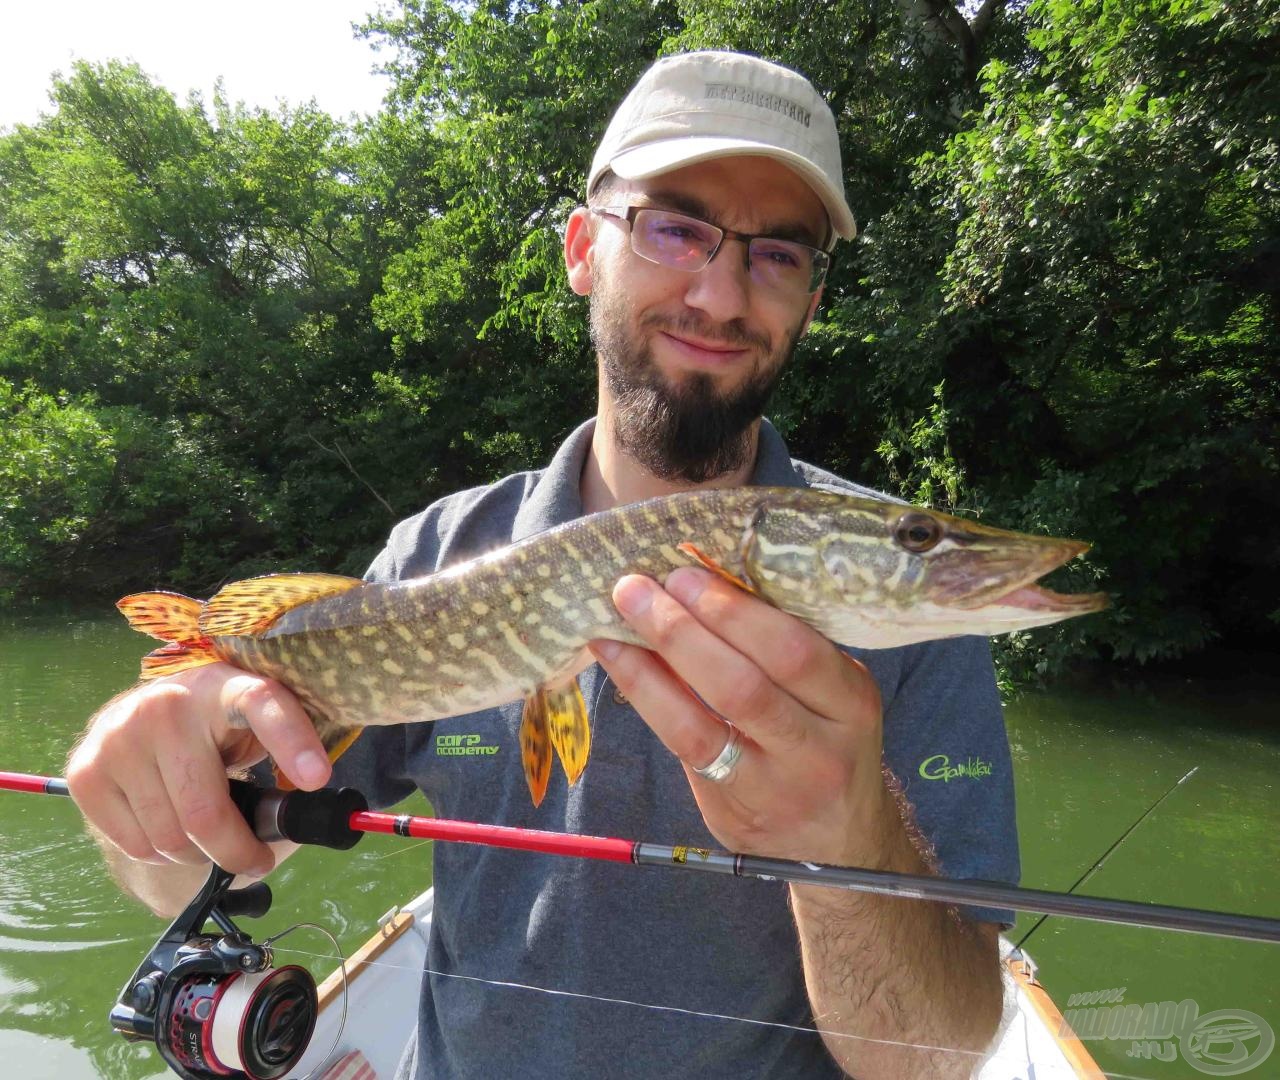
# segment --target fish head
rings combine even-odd
[[[810,490],[780,499],[763,498],[743,537],[742,554],[746,574],[755,590],[775,605],[809,621],[834,641],[853,646],[879,648],[970,634],[991,635],[1048,624],[1106,607],[1105,594],[1063,595],[1034,584],[1039,578],[1089,549],[1085,542],[1002,530],[936,511],[899,504]]]

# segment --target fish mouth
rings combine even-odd
[[[1036,584],[1040,578],[1089,550],[1091,545],[1081,541],[1051,538],[1018,537],[1018,541],[1001,557],[993,557],[989,549],[978,564],[957,563],[949,588],[944,588],[944,602],[955,608],[973,611],[990,607],[1003,607],[1042,614],[1072,615],[1089,613],[1106,607],[1109,601],[1104,593],[1062,594]]]
[[[1017,586],[1009,593],[991,602],[995,606],[1017,609],[1038,614],[1056,614],[1067,616],[1086,614],[1105,609],[1111,603],[1106,593],[1063,594],[1034,584]]]

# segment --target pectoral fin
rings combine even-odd
[[[697,561],[701,566],[741,589],[754,595],[756,591],[752,584],[729,571],[705,554],[692,543],[686,541],[677,545],[677,550]]]
[[[307,708],[308,713],[324,748],[329,761],[333,763],[351,746],[364,729],[362,726],[347,726],[331,719],[323,714]],[[281,770],[278,765],[273,763],[273,771],[277,787],[284,791],[295,790],[295,786]]]
[[[547,706],[545,690],[540,687],[525,701],[519,733],[522,765],[534,807],[539,806],[544,799],[549,778],[551,762],[551,746],[548,728]]]

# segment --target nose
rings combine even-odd
[[[710,318],[718,322],[725,322],[746,316],[749,310],[749,290],[750,280],[745,246],[742,241],[726,237],[710,262],[703,270],[690,274],[685,299],[687,306],[703,311]]]

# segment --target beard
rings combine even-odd
[[[598,280],[590,296],[590,330],[592,343],[601,359],[605,382],[614,404],[613,435],[618,447],[657,478],[669,482],[700,484],[743,468],[754,449],[751,426],[762,416],[805,326],[802,319],[787,336],[782,347],[775,349],[768,335],[749,329],[741,319],[714,325],[693,311],[674,317],[653,313],[642,318],[637,329],[670,332],[733,347],[758,349],[761,356],[741,384],[729,391],[720,391],[711,375],[695,372],[673,386],[653,362],[652,348],[627,332],[628,306]]]

